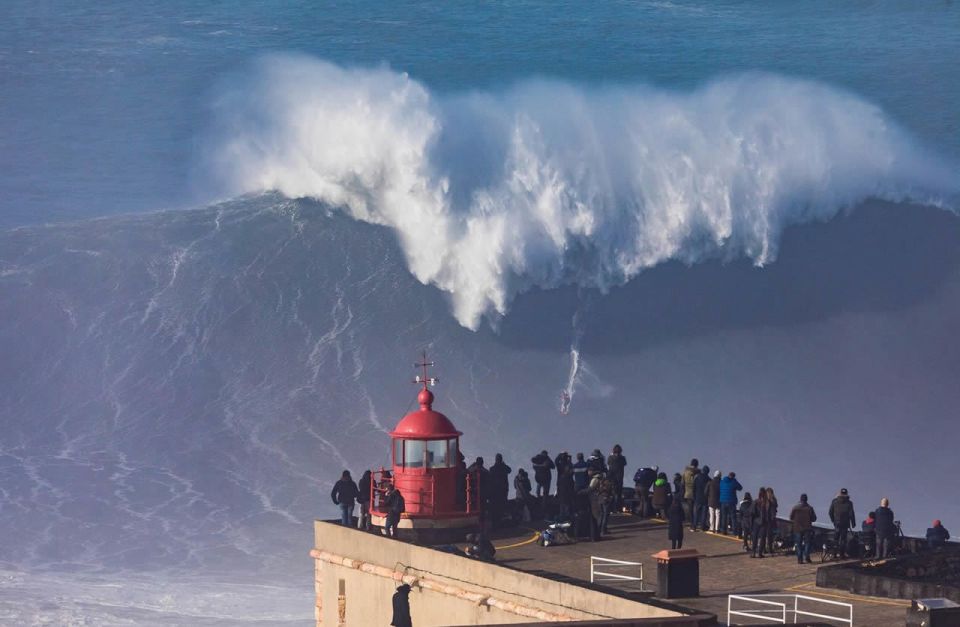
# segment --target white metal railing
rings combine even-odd
[[[643,563],[611,559],[594,556],[590,556],[590,583],[601,581],[639,582],[641,591],[644,591],[643,582]]]
[[[799,616],[813,617],[832,622],[842,623],[853,627],[853,608],[852,604],[803,595],[793,594],[761,594],[757,595],[728,595],[727,625],[735,625],[730,616],[744,617],[781,624],[787,624],[788,613],[793,615],[793,623],[797,623]],[[836,607],[841,615],[833,615],[812,610],[818,609],[824,612],[830,611],[822,606]],[[734,600],[750,604],[750,606],[734,609]],[[815,604],[822,604],[818,608]]]

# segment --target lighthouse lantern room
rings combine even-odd
[[[460,540],[466,533],[479,526],[479,511],[471,495],[477,493],[479,486],[470,486],[472,477],[466,476],[459,445],[461,434],[447,416],[433,409],[434,395],[428,388],[437,384],[438,379],[429,376],[427,368],[434,365],[423,354],[423,361],[414,365],[423,372],[415,377],[414,383],[422,385],[417,397],[419,408],[403,417],[390,434],[392,469],[389,473],[382,469],[374,474],[371,515],[373,524],[380,528],[384,527],[387,512],[384,500],[387,485],[391,483],[403,496],[406,505],[398,527],[399,535],[407,539],[427,543]]]

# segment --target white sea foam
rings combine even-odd
[[[869,196],[949,206],[957,191],[955,172],[922,150],[877,107],[843,91],[810,81],[751,74],[719,79],[686,94],[639,86],[586,87],[547,81],[527,81],[500,92],[436,95],[407,75],[387,69],[347,69],[303,57],[272,57],[262,60],[246,79],[225,89],[216,104],[217,124],[212,159],[232,194],[276,190],[293,197],[310,197],[346,209],[354,218],[392,227],[399,237],[413,275],[452,294],[454,314],[465,327],[477,328],[484,315],[503,315],[512,297],[531,286],[551,287],[566,283],[605,289],[665,260],[747,257],[760,266],[775,259],[780,234],[790,225],[829,218]]]

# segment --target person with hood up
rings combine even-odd
[[[707,511],[706,488],[710,481],[709,476],[705,474],[702,470],[694,469],[694,489],[693,498],[692,517],[690,521],[690,531],[695,532],[708,529]]]
[[[727,476],[722,479],[720,483],[720,530],[725,536],[730,531],[739,536],[740,532],[738,520],[736,513],[737,505],[737,492],[743,489],[742,485],[736,480],[736,473],[730,472]]]
[[[926,538],[929,548],[934,549],[938,549],[944,547],[950,535],[946,528],[942,525],[941,521],[938,519],[933,521],[933,526],[927,529]]]
[[[710,531],[717,533],[720,527],[720,505],[721,473],[718,469],[714,473],[706,488],[706,497],[709,514],[709,523]]]
[[[552,471],[555,467],[555,463],[550,457],[548,451],[544,450],[531,459],[534,471],[534,478],[537,485],[536,490],[536,494],[537,498],[545,497],[549,496],[552,479]]]
[[[739,505],[738,514],[739,521],[738,526],[740,529],[743,542],[743,547],[745,551],[750,551],[750,540],[752,536],[752,517],[753,501],[750,492],[745,492],[742,500]]]
[[[411,588],[408,584],[402,584],[396,588],[396,591],[392,598],[393,616],[390,625],[393,627],[412,627],[412,621],[410,613],[409,596]]]
[[[665,472],[660,472],[653,485],[651,504],[657,516],[663,520],[667,520],[667,511],[671,501],[671,489],[670,484],[667,480],[667,476]]]
[[[639,500],[638,510],[637,512],[641,518],[652,516],[652,506],[650,500],[650,491],[658,476],[659,466],[654,467],[643,467],[638,469],[634,475],[635,490],[636,496]]]
[[[693,458],[690,463],[684,470],[682,477],[682,483],[683,487],[680,493],[683,499],[683,505],[685,509],[685,515],[692,525],[694,511],[695,481],[699,473],[699,462],[697,458]]]
[[[588,471],[589,467],[582,452],[578,452],[576,455],[576,461],[573,465],[574,480],[575,488],[578,491],[586,489],[589,484],[589,480]]]
[[[671,542],[671,549],[682,549],[684,531],[683,526],[685,513],[684,515],[681,498],[677,497],[672,500],[667,513],[668,529],[668,538]]]
[[[359,495],[359,490],[356,484],[352,479],[349,470],[344,470],[340,479],[334,485],[331,493],[331,497],[334,503],[339,506],[341,513],[341,524],[345,526],[352,526],[352,516],[356,501]]]
[[[817,519],[815,511],[808,503],[808,498],[806,494],[801,494],[799,503],[792,508],[790,515],[798,564],[811,563],[810,552],[813,539],[813,524]]]
[[[893,539],[895,535],[896,529],[894,522],[894,515],[892,511],[889,507],[889,500],[885,497],[881,499],[880,505],[875,512],[876,554],[877,559],[884,559],[889,555]]]
[[[828,514],[830,519],[834,526],[835,532],[835,541],[838,552],[841,558],[847,558],[847,549],[848,533],[850,529],[854,527],[856,519],[852,502],[849,496],[846,488],[842,488],[837,496],[831,503]]]
[[[490,468],[488,472],[490,484],[490,500],[491,522],[494,527],[498,527],[501,523],[509,498],[509,476],[512,471],[511,467],[504,462],[502,454],[498,453],[495,456],[495,462]]]
[[[360,505],[360,516],[358,519],[358,528],[362,530],[369,531],[371,524],[371,519],[370,504],[371,494],[372,474],[370,470],[365,470],[358,484],[358,501]]]
[[[621,511],[623,508],[623,497],[622,497],[624,477],[627,464],[627,460],[622,453],[622,447],[616,443],[607,459],[608,478],[611,483],[613,491],[613,501],[611,504],[611,511]]]

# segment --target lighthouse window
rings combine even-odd
[[[426,442],[419,440],[404,440],[404,466],[408,468],[422,468],[424,465]]]
[[[445,468],[449,466],[447,450],[448,442],[445,440],[433,440],[427,442],[427,467],[432,468]]]
[[[394,440],[394,464],[399,466],[403,466],[403,440]]]

